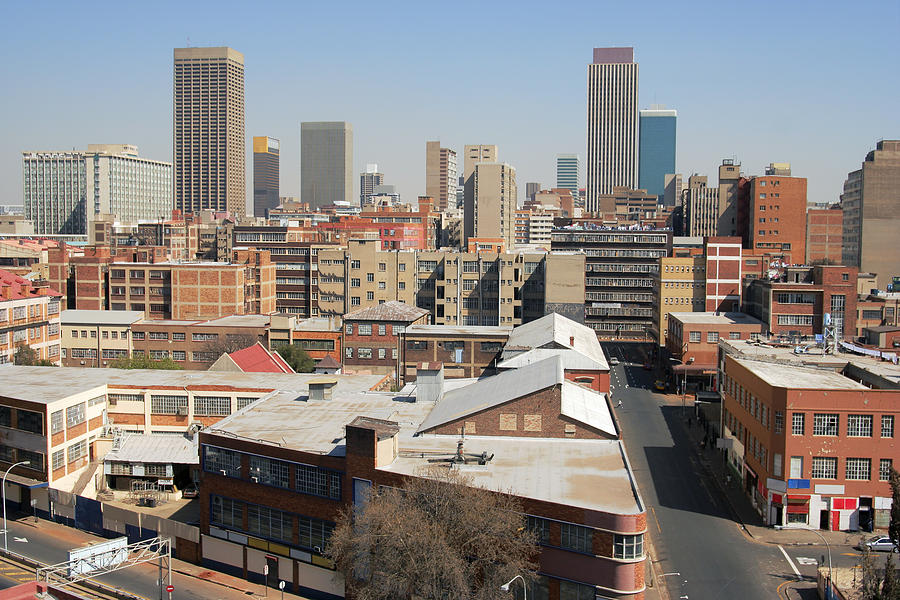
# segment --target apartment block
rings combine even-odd
[[[4,270],[0,270],[0,365],[13,362],[17,346],[28,345],[35,353],[37,360],[47,360],[59,366],[60,358],[60,295],[45,282],[34,282],[23,278]]]
[[[896,247],[895,240],[900,214],[897,210],[900,185],[900,140],[882,140],[877,143],[876,148],[868,153],[859,169],[848,174],[841,197],[844,222],[843,227],[843,264],[859,267],[860,271],[877,274],[877,287],[885,290],[894,276],[900,275],[895,253],[885,252],[886,248]]]
[[[253,215],[259,217],[266,217],[270,209],[278,208],[280,193],[280,140],[266,136],[253,137]]]
[[[371,197],[375,195],[378,188],[384,184],[384,174],[379,172],[377,164],[367,164],[365,171],[360,174],[360,206],[363,206],[370,201]]]
[[[466,145],[464,149],[464,168],[461,180],[463,191],[464,201],[462,205],[464,215],[463,228],[463,246],[467,245],[467,238],[475,236],[475,167],[480,162],[494,163],[498,162],[498,149],[496,145],[477,144],[479,145]]]
[[[672,230],[659,230],[633,231],[613,229],[584,229],[573,227],[553,230],[551,248],[555,251],[579,252],[585,254],[584,289],[584,306],[585,324],[597,331],[600,336],[610,338],[640,338],[654,340],[658,339],[658,319],[654,319],[654,308],[658,302],[654,286],[654,277],[658,276],[659,260],[669,255],[672,248]]]
[[[138,311],[83,310],[73,309],[63,311],[60,318],[62,331],[61,344],[62,366],[81,367],[106,367],[115,359],[130,358],[133,354],[133,326],[144,319],[144,312]]]
[[[659,270],[653,276],[654,290],[659,303],[654,304],[654,313],[658,334],[658,342],[660,346],[666,346],[666,337],[668,333],[669,313],[700,312],[706,311],[706,256],[702,255],[681,256],[663,257],[659,259]]]
[[[759,266],[747,264],[743,255],[741,238],[736,237],[719,236],[706,238],[704,244],[706,282],[705,299],[705,311],[739,312],[741,306],[742,294],[742,278],[745,274],[754,276],[760,272],[765,262],[755,258],[748,259]]]
[[[755,252],[779,255],[789,264],[803,264],[806,259],[806,236],[807,182],[805,178],[791,177],[789,167],[780,169],[771,164],[766,173],[787,173],[787,175],[769,175],[752,178],[750,182],[750,235],[751,247]]]
[[[198,213],[204,210],[229,212],[237,218],[247,216],[245,180],[245,145],[244,58],[241,53],[226,47],[174,48],[173,87],[173,139],[175,208],[185,213]]]
[[[692,237],[697,236],[705,237],[718,235],[719,209],[719,188],[708,186],[708,177],[694,174],[689,178],[687,187],[683,190],[682,195],[683,235]]]
[[[740,186],[741,178],[740,163],[736,163],[734,159],[724,159],[718,170],[718,216],[715,236],[740,236],[742,221],[739,216],[741,195]]]
[[[436,211],[442,212],[450,208],[457,208],[457,180],[458,176],[457,155],[454,150],[441,147],[440,141],[426,141],[426,195],[434,199]]]
[[[344,372],[359,372],[389,374],[399,381],[401,368],[400,351],[401,339],[406,329],[415,324],[427,324],[430,315],[429,311],[412,305],[397,301],[388,301],[371,307],[351,312],[343,316],[344,334],[343,338],[344,356],[342,362],[344,366]]]
[[[807,209],[807,216],[806,264],[821,262],[829,264],[842,264],[843,232],[843,213],[839,205],[829,209]]]

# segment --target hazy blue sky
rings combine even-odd
[[[527,181],[555,184],[554,157],[558,152],[585,155],[586,71],[594,46],[634,46],[640,69],[640,107],[659,102],[679,110],[677,170],[714,176],[722,158],[735,157],[748,174],[759,174],[769,162],[791,161],[794,175],[808,177],[810,201],[836,201],[847,172],[856,168],[879,138],[900,138],[900,2],[799,1],[728,3],[715,2],[344,2],[8,2],[3,6],[0,114],[0,204],[21,204],[21,150],[85,149],[88,143],[134,143],[146,157],[172,160],[172,48],[188,45],[228,45],[244,53],[246,74],[246,137],[267,134],[281,139],[281,194],[296,195],[299,190],[299,122],[306,120],[345,120],[353,123],[356,174],[373,161],[408,201],[424,191],[425,140],[437,139],[461,153],[464,143],[497,143],[501,159],[516,167],[521,198]],[[252,163],[248,154],[247,177],[249,190]]]

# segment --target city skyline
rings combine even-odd
[[[747,174],[761,174],[770,161],[790,161],[797,176],[808,177],[810,202],[837,202],[845,176],[880,139],[897,138],[900,119],[887,103],[870,100],[895,96],[899,83],[883,76],[890,64],[889,26],[900,14],[897,6],[882,2],[866,27],[854,23],[847,8],[810,13],[799,7],[762,8],[748,17],[746,25],[767,24],[753,43],[743,45],[725,33],[727,18],[705,14],[695,22],[679,17],[672,6],[658,5],[653,22],[629,39],[610,26],[580,26],[542,44],[534,44],[509,28],[487,42],[521,86],[495,80],[484,46],[476,53],[465,45],[483,26],[464,33],[423,8],[418,16],[391,9],[376,17],[386,22],[415,17],[441,28],[455,52],[437,48],[411,57],[398,48],[424,45],[425,32],[402,30],[392,48],[366,48],[366,61],[356,60],[362,49],[350,31],[342,48],[312,25],[333,16],[334,7],[307,7],[302,34],[283,35],[286,25],[270,25],[269,35],[260,36],[261,18],[250,15],[238,26],[199,7],[187,7],[184,22],[201,22],[192,15],[206,14],[204,25],[191,31],[172,25],[165,15],[141,17],[142,30],[132,29],[132,8],[99,23],[63,4],[58,7],[59,18],[48,24],[32,6],[10,7],[11,21],[20,24],[0,42],[8,57],[20,57],[3,65],[9,92],[3,99],[6,135],[0,148],[0,204],[19,205],[22,201],[21,151],[81,148],[90,143],[129,143],[141,147],[143,157],[172,161],[171,49],[187,45],[228,46],[244,54],[246,66],[246,199],[252,201],[250,139],[261,134],[282,139],[281,194],[299,194],[300,121],[339,120],[354,123],[354,174],[362,171],[366,163],[379,162],[406,202],[425,192],[424,141],[437,139],[460,154],[465,145],[488,140],[503,148],[503,160],[516,167],[521,181],[539,181],[548,189],[555,179],[555,155],[564,151],[585,155],[586,71],[592,47],[633,46],[641,67],[639,109],[660,101],[679,110],[678,173],[713,175],[722,158],[736,158]],[[467,100],[467,85],[448,86],[439,73],[464,71],[466,81],[491,100],[489,107],[475,112],[460,110]],[[548,8],[534,6],[515,16],[517,24],[541,23],[547,31],[564,19]],[[70,56],[84,59],[77,78],[56,59],[63,44]],[[674,44],[694,27],[698,33],[714,26],[701,45]],[[734,90],[764,74],[768,85],[752,94],[735,95]],[[834,72],[852,70],[857,85],[837,92]],[[607,22],[637,17],[639,11],[610,6]],[[365,65],[392,63],[394,76],[383,77]],[[528,81],[554,81],[551,86],[522,93]],[[831,33],[847,41],[840,49],[826,45]],[[790,24],[802,18],[809,34],[797,34]],[[791,69],[771,68],[789,56]],[[109,97],[128,98],[128,102],[96,102]],[[298,11],[285,5],[278,8],[287,16]],[[301,19],[283,18],[292,28]],[[368,94],[353,93],[362,83]],[[810,100],[810,89],[823,91]]]

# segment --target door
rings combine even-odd
[[[834,531],[841,531],[840,522],[841,511],[832,511],[831,518],[831,525],[832,525],[830,529]]]
[[[827,509],[821,509],[820,514],[819,529],[829,530],[829,512]]]
[[[266,577],[266,584],[268,587],[277,588],[279,581],[278,562],[278,558],[274,556],[266,555],[266,568],[267,572]]]

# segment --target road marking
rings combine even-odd
[[[664,573],[660,576],[672,576],[676,575],[680,576],[681,575],[680,572],[672,572],[668,573]]]
[[[788,581],[786,581],[781,584],[778,587],[776,591],[777,595],[780,600],[783,599],[782,593],[781,592],[782,588],[790,583],[792,583]]]
[[[806,557],[797,557],[796,562],[801,565],[818,565],[818,560],[814,558]]]
[[[858,553],[842,553],[840,555],[846,556],[850,556],[857,557],[861,555]]]
[[[655,510],[655,508],[651,506],[651,511],[652,513],[657,526],[658,532],[661,533],[661,528]]]
[[[28,542],[27,538],[23,537],[15,537],[14,535],[13,539],[15,543],[16,542],[28,543]]]
[[[780,550],[785,558],[788,562],[791,567],[797,578],[801,578],[801,574],[794,563],[781,545],[778,545],[779,550]]]

